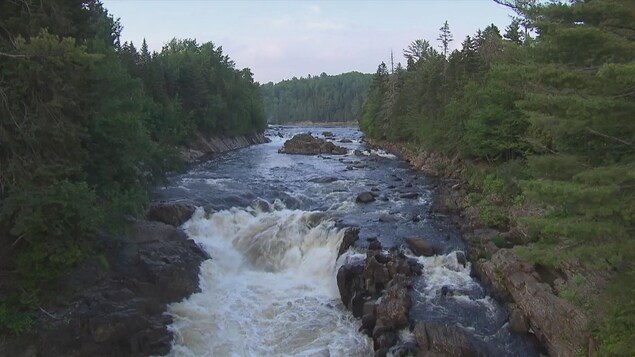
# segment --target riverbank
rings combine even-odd
[[[205,137],[199,134],[186,146],[179,148],[179,152],[182,159],[189,164],[193,164],[208,159],[214,155],[250,146],[269,142],[269,139],[265,136],[264,132],[231,137]]]
[[[49,295],[56,296],[56,301],[40,306],[31,332],[16,336],[7,335],[0,338],[0,356],[36,356],[40,357],[57,356],[136,356],[163,355],[169,352],[173,338],[167,327],[173,319],[165,314],[168,304],[182,299],[199,290],[199,267],[202,261],[210,257],[181,230],[176,226],[188,219],[194,211],[193,206],[183,202],[167,204],[153,204],[144,219],[133,222],[123,234],[115,236],[100,235],[98,245],[101,253],[74,269],[57,282]]]
[[[580,272],[574,269],[568,271],[554,271],[543,266],[529,263],[520,258],[513,247],[528,243],[529,237],[513,219],[502,226],[491,227],[484,223],[482,210],[478,207],[470,204],[469,195],[476,190],[467,179],[467,165],[457,157],[446,157],[437,153],[423,152],[403,144],[365,139],[371,144],[382,148],[408,161],[413,169],[440,179],[433,210],[434,214],[449,215],[460,228],[468,247],[468,257],[473,263],[475,274],[490,287],[495,295],[504,302],[509,314],[509,321],[513,331],[519,333],[531,333],[545,346],[552,356],[573,356],[581,354],[594,355],[595,343],[588,332],[589,317],[577,306],[560,296],[567,287],[566,283]]]
[[[195,207],[187,201],[154,202],[143,217],[133,220],[125,231],[117,235],[100,234],[95,245],[96,254],[79,266],[74,268],[52,286],[46,295],[55,297],[44,302],[30,319],[31,329],[19,335],[0,335],[0,356],[42,357],[55,356],[136,356],[165,355],[170,351],[174,335],[168,328],[173,319],[166,313],[168,304],[180,301],[199,290],[199,268],[202,261],[209,259],[209,255],[184,233],[179,227],[193,215]],[[182,152],[184,160],[192,165],[214,155],[254,145],[269,142],[263,132],[249,135],[227,138],[198,138]]]
[[[306,121],[301,122],[284,123],[276,124],[272,123],[269,125],[276,126],[290,126],[313,127],[353,127],[357,128],[359,124],[357,121],[352,121],[348,122],[346,121],[328,122]]]

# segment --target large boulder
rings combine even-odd
[[[439,253],[438,248],[424,239],[419,238],[415,237],[408,237],[404,239],[405,242],[413,253],[418,256],[433,256]]]
[[[403,275],[398,275],[390,283],[391,286],[387,289],[377,305],[377,318],[378,324],[385,326],[389,326],[395,329],[400,329],[408,326],[409,322],[408,318],[411,305],[411,282]]]
[[[326,154],[345,155],[348,151],[346,148],[338,146],[331,142],[313,136],[309,134],[304,133],[295,135],[292,139],[286,141],[283,146],[279,151],[280,153],[293,154],[310,155]]]
[[[375,195],[371,192],[361,192],[356,198],[356,202],[359,203],[370,203],[375,201]]]
[[[420,349],[424,355],[433,355],[437,354],[446,356],[467,357],[486,356],[487,354],[479,348],[465,330],[455,324],[445,321],[434,321],[432,322],[419,322],[415,325],[414,332],[415,338]]]
[[[510,311],[510,327],[514,330],[520,332],[526,331],[527,323],[539,341],[545,345],[552,356],[568,356],[573,351],[588,347],[590,343],[588,335],[589,318],[577,307],[570,302],[556,295],[553,289],[549,284],[539,280],[540,276],[533,265],[521,260],[512,249],[500,249],[492,255],[490,260],[483,260],[475,265],[480,277],[490,286],[497,295],[513,301],[515,305]]]
[[[150,221],[156,221],[177,227],[181,225],[191,218],[196,209],[195,205],[189,201],[162,201],[152,203],[145,215],[145,218]]]

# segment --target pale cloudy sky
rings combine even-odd
[[[201,43],[210,41],[219,46],[236,62],[238,68],[250,67],[257,81],[262,83],[322,73],[336,74],[353,70],[372,73],[382,61],[389,63],[391,48],[395,55],[395,63],[403,60],[403,49],[416,39],[427,39],[436,46],[439,29],[444,21],[448,21],[455,40],[451,47],[458,47],[465,37],[494,22],[502,31],[510,23],[512,12],[490,0],[354,1],[195,1],[103,0],[104,5],[115,18],[120,18],[123,26],[122,41],[133,41],[138,49],[144,36],[151,50],[160,50],[163,44],[173,38],[195,38]]]

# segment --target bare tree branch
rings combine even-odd
[[[619,138],[605,134],[589,128],[585,129],[591,133],[595,135],[597,135],[620,143],[635,149],[635,145],[629,142]]]

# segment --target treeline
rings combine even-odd
[[[211,43],[198,44],[193,40],[172,40],[158,53],[149,53],[144,41],[139,53],[131,43],[120,44],[119,37],[122,27],[97,0],[27,0],[0,2],[0,214],[0,329],[21,330],[26,321],[14,313],[16,306],[35,306],[41,297],[45,284],[96,252],[92,243],[98,231],[114,229],[122,225],[127,217],[140,213],[148,202],[147,187],[162,179],[165,172],[180,166],[174,145],[185,144],[196,133],[215,136],[243,134],[264,129],[266,125],[259,89],[248,69],[238,70],[222,50]]]
[[[447,22],[441,29],[439,52],[426,40],[416,40],[404,51],[407,61],[406,69],[399,66],[392,74],[382,62],[374,77],[360,123],[361,127],[370,137],[408,143],[412,146],[463,158],[467,166],[463,171],[473,190],[467,197],[467,204],[478,208],[482,223],[503,229],[513,227],[527,234],[528,244],[514,247],[522,257],[556,271],[578,271],[578,275],[567,282],[561,294],[589,312],[594,336],[600,342],[600,355],[631,355],[635,348],[635,163],[635,3],[629,0],[595,0],[552,3],[519,0],[504,2],[520,15],[502,33],[494,24],[462,40],[461,48],[449,53],[448,46],[453,39]],[[608,276],[610,281],[600,296],[590,296],[594,284],[596,276]],[[497,245],[515,244],[497,241]]]
[[[275,123],[280,124],[298,122],[347,122],[359,120],[368,89],[372,80],[372,75],[355,72],[350,72],[331,76],[323,73],[319,76],[309,76],[305,78],[285,80],[275,84],[270,82],[261,86],[266,115],[269,123]]]

